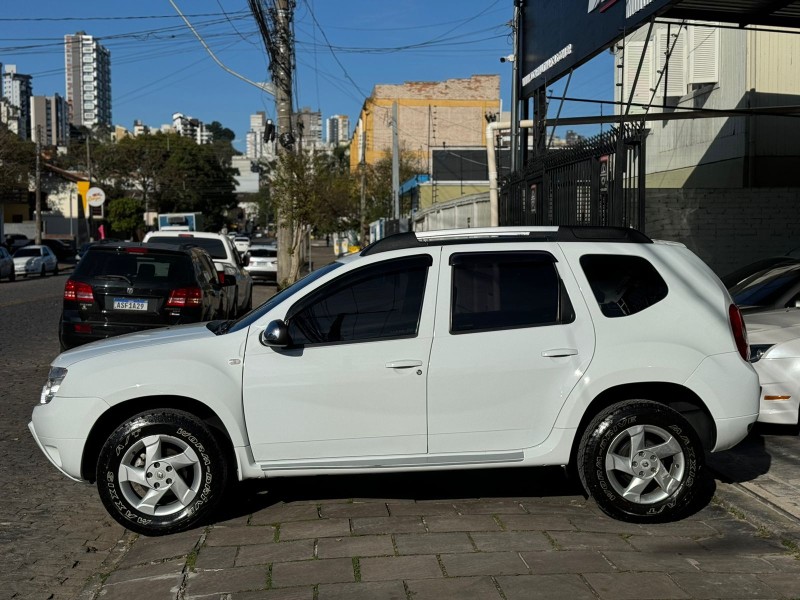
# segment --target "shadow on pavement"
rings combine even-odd
[[[769,471],[772,463],[772,457],[766,449],[764,435],[775,433],[775,426],[770,426],[757,423],[747,438],[728,451],[707,455],[707,465],[723,483],[744,483],[755,479]]]

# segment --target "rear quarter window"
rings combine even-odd
[[[613,255],[585,255],[579,260],[597,302],[604,316],[614,318],[629,316],[643,311],[664,299],[668,293],[668,288],[666,283],[652,264],[642,257]]]

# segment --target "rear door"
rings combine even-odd
[[[536,244],[533,250],[520,250],[518,244],[496,244],[491,251],[477,252],[472,245],[467,253],[455,246],[445,247],[442,255],[435,330],[428,380],[429,453],[507,451],[535,446],[546,439],[567,396],[591,361],[594,348],[594,334],[591,319],[573,276],[556,244]]]

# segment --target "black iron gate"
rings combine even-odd
[[[644,231],[645,169],[645,141],[648,131],[641,126],[626,124],[622,129],[616,128],[567,148],[550,150],[544,156],[532,158],[523,170],[512,174],[502,181],[499,199],[499,225],[601,225],[631,227]]]

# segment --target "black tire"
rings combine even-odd
[[[143,412],[128,419],[112,432],[101,449],[97,466],[97,486],[103,504],[112,517],[131,531],[151,536],[164,535],[189,529],[209,517],[220,500],[227,484],[227,465],[216,438],[207,425],[190,414],[179,410],[164,409]],[[149,508],[143,503],[147,496],[151,497]]]
[[[16,277],[14,269],[13,270],[13,266],[9,276],[9,280],[10,282],[14,282]]]
[[[60,273],[59,272],[58,264],[56,264],[53,271],[53,275],[56,276]]]
[[[40,273],[40,277],[45,277],[46,275],[46,269],[45,265],[42,265],[41,271]]]
[[[585,429],[577,452],[577,466],[581,481],[587,493],[593,497],[602,511],[614,518],[629,522],[650,523],[678,520],[690,511],[700,489],[704,455],[702,445],[696,431],[680,413],[664,405],[649,400],[627,400],[614,405],[598,414]]]

